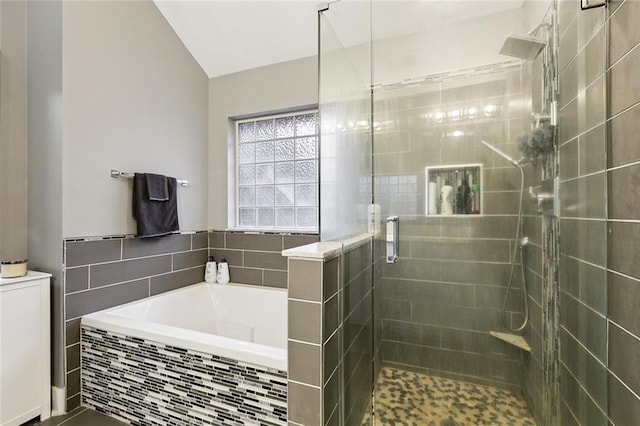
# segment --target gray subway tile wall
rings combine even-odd
[[[205,258],[206,259],[208,255],[208,248],[198,250],[194,249],[190,251],[176,253],[173,257],[173,270],[180,270],[194,267],[202,265],[202,259]]]
[[[287,282],[288,271],[284,271],[264,270],[263,273],[263,278],[262,285],[266,287],[274,287],[278,288],[282,287],[283,283]]]
[[[560,62],[576,62],[575,70],[565,69],[560,82],[578,79],[577,95],[585,98],[578,111],[576,137],[561,138],[560,167],[577,159],[578,167],[574,175],[562,174],[561,197],[564,204],[561,226],[561,341],[563,424],[605,424],[628,425],[637,424],[640,413],[640,400],[637,396],[637,346],[638,339],[637,314],[630,306],[640,293],[640,269],[636,268],[640,222],[637,194],[631,189],[636,186],[638,174],[634,163],[640,159],[640,152],[637,142],[640,91],[628,80],[638,66],[640,34],[636,24],[640,15],[639,3],[635,1],[611,1],[607,7],[580,12],[580,1],[564,0],[559,5],[565,16],[560,25]],[[574,43],[571,26],[574,21],[582,30],[575,58],[564,45]],[[561,82],[560,91],[565,89]]]
[[[289,312],[288,333],[289,339],[302,341],[317,344],[321,344],[321,337],[322,306],[320,302],[316,302],[296,300],[289,298],[288,306]]]
[[[283,288],[287,288],[287,260],[281,254],[283,249],[299,246],[318,241],[318,236],[306,234],[295,235],[246,233],[229,231],[212,231],[210,239],[209,251],[218,262],[224,257],[229,264],[231,281],[255,285]]]
[[[95,288],[112,284],[117,283],[135,280],[144,277],[165,273],[172,271],[172,255],[166,255],[147,257],[139,259],[126,260],[92,265],[90,269],[90,284],[91,288]]]
[[[640,281],[636,279],[610,271],[608,273],[608,293],[607,298],[609,319],[613,322],[634,335],[640,336],[640,316],[637,309],[640,304]]]
[[[122,259],[126,259],[146,257],[167,253],[182,252],[192,250],[192,240],[191,235],[173,235],[169,238],[155,238],[147,239],[134,238],[122,240]]]
[[[322,263],[315,260],[307,260],[297,259],[289,264],[289,277],[290,281],[289,292],[289,298],[317,302],[322,301]]]
[[[66,363],[67,379],[67,405],[70,410],[79,405],[79,364],[80,316],[96,311],[179,288],[191,284],[203,281],[204,265],[209,254],[216,256],[216,260],[226,256],[230,266],[231,281],[239,283],[282,288],[286,288],[288,274],[286,260],[281,255],[281,249],[317,241],[318,235],[244,234],[221,231],[204,231],[191,234],[177,234],[160,238],[146,239],[107,237],[103,239],[79,240],[68,240],[64,242],[65,252],[65,311],[66,327],[65,331],[67,359]]]
[[[65,271],[65,285],[66,293],[73,293],[78,291],[87,290],[89,287],[89,266],[82,266],[84,267],[68,268]]]
[[[64,259],[65,267],[69,268],[75,266],[106,262],[121,259],[122,247],[120,239],[107,239],[95,241],[80,241],[65,247]]]
[[[343,386],[344,392],[340,398],[344,415],[344,424],[361,424],[364,415],[371,409],[371,388],[375,382],[373,358],[374,356],[372,344],[374,336],[373,325],[373,298],[372,277],[373,271],[372,242],[368,241],[364,244],[354,248],[342,254],[340,258],[340,266],[343,270],[340,274],[340,290],[334,297],[342,298],[342,314],[339,327],[342,336],[341,366],[343,373]]]
[[[516,158],[520,155],[515,146],[515,138],[529,127],[529,110],[506,105],[533,105],[534,111],[542,111],[542,97],[531,99],[531,93],[542,93],[542,74],[524,66],[519,71],[505,72],[504,80],[494,77],[484,84],[459,88],[451,101],[457,104],[445,104],[439,94],[439,84],[426,85],[421,89],[432,97],[421,96],[420,89],[409,89],[403,95],[384,93],[375,100],[376,121],[395,120],[395,128],[374,133],[374,167],[376,178],[406,173],[417,176],[416,204],[407,209],[391,201],[380,187],[376,186],[375,200],[382,205],[383,215],[400,213],[401,217],[400,264],[388,265],[381,260],[384,247],[377,247],[376,303],[384,318],[377,319],[375,337],[376,362],[396,362],[406,369],[423,370],[439,375],[474,381],[519,391],[521,386],[520,356],[519,351],[488,335],[486,331],[503,328],[499,318],[504,288],[508,280],[518,204],[520,172],[478,143],[479,139],[487,140]],[[468,218],[425,217],[418,207],[424,205],[424,166],[460,163],[484,163],[484,216]],[[532,241],[526,250],[527,278],[532,290],[530,296],[531,325],[525,333],[533,351],[526,361],[524,389],[531,408],[539,420],[542,412],[542,346],[543,232],[542,221],[533,204],[525,202],[524,234]],[[466,135],[458,140],[446,136],[454,127],[423,124],[428,113],[466,107],[475,102],[500,104],[498,116],[461,127]],[[508,302],[508,320],[513,324],[521,321],[521,279],[517,273]],[[540,185],[540,168],[525,166],[526,186]],[[444,94],[453,85],[465,86],[464,79],[440,83]],[[578,127],[578,101],[574,104],[574,135]],[[574,36],[577,52],[578,28],[576,23]],[[490,379],[478,379],[481,373]],[[531,68],[542,66],[541,60]],[[528,87],[529,75],[533,82]]]
[[[640,67],[640,52],[634,52],[638,49],[637,45],[633,50],[624,56],[616,64],[610,64],[611,67],[608,71],[610,94],[610,106],[611,116],[615,115],[636,104],[639,94],[638,89],[628,84],[628,76],[633,75],[634,71]]]
[[[341,280],[341,267],[344,263],[344,256],[339,256],[325,261],[322,266],[323,337],[322,342],[323,357],[322,361],[323,393],[323,421],[325,425],[342,424],[340,417],[342,413],[341,408],[344,402],[343,391],[344,387],[342,371],[344,371],[342,351],[343,345],[343,310],[341,304],[344,299],[343,284]]]
[[[289,355],[289,424],[310,426],[319,425],[359,424],[371,406],[371,388],[373,384],[373,355],[371,342],[373,337],[372,294],[372,272],[371,241],[367,240],[362,244],[342,253],[337,257],[322,259],[289,258],[289,347],[292,351]],[[307,404],[303,409],[299,404]]]
[[[521,105],[528,105],[524,83],[527,72],[523,67],[495,69],[480,77],[448,79],[445,75],[440,82],[374,92],[374,121],[395,123],[392,127],[374,133],[375,202],[381,204],[382,216],[400,214],[400,258],[397,264],[381,263],[375,284],[376,300],[384,316],[377,323],[376,352],[381,363],[390,363],[404,369],[427,370],[433,374],[478,382],[480,376],[487,374],[481,382],[515,390],[521,387],[519,352],[487,334],[489,330],[500,329],[500,312],[504,291],[509,275],[519,198],[520,171],[481,145],[479,140],[486,140],[514,157],[520,157],[513,139],[529,127],[528,114]],[[484,164],[482,185],[483,217],[424,217],[425,167],[465,163],[480,163]],[[466,110],[473,106],[496,104],[495,115],[463,118],[449,124],[427,119],[439,111]],[[414,203],[404,204],[385,191],[386,181],[397,177],[410,181],[415,176],[415,186],[407,189]],[[520,310],[521,280],[516,273],[515,290],[509,301],[510,317]],[[383,258],[383,248],[376,244],[376,260]],[[456,128],[465,133],[456,138],[451,134]],[[403,141],[395,152],[390,142]],[[377,151],[379,139],[383,141],[382,151]]]
[[[304,383],[318,387],[322,386],[322,372],[320,367],[322,363],[322,347],[319,345],[314,345],[296,341],[290,340],[288,344],[288,355],[291,359],[289,366],[288,374],[289,380]]]
[[[640,164],[637,164],[609,171],[608,176],[609,194],[610,198],[609,207],[609,217],[624,220],[632,220],[636,219],[638,215],[637,211],[640,204],[640,194],[636,189],[636,185],[640,180]]]
[[[66,321],[80,317],[89,313],[130,302],[149,296],[149,278],[145,278],[140,280],[130,281],[109,286],[68,294],[65,299],[65,309]]]
[[[619,378],[610,372],[608,376],[608,413],[610,421],[609,425],[636,425],[640,415],[640,404],[636,395],[630,392],[623,379]]]
[[[172,272],[157,276],[151,277],[149,286],[150,290],[149,295],[151,296],[178,289],[185,286],[185,283],[193,284],[203,281],[204,272],[201,264],[200,266],[193,268]]]
[[[241,233],[227,232],[225,235],[225,248],[231,249],[254,250],[278,252],[281,252],[283,247],[283,239],[282,235],[274,234],[261,234]]]
[[[177,235],[151,239],[114,238],[78,241],[70,240],[64,241],[65,257],[65,292],[67,399],[67,409],[71,410],[80,404],[79,333],[80,317],[89,313],[147,297],[158,293],[198,282],[203,280],[204,266],[208,252],[208,231],[193,234]],[[192,257],[200,257],[199,263]]]
[[[640,323],[635,302],[640,301],[640,272],[637,255],[640,250],[640,211],[637,190],[640,149],[636,139],[640,129],[638,116],[640,109],[640,91],[633,80],[640,63],[640,32],[637,24],[640,19],[640,2],[627,0],[613,2],[609,5],[608,22],[608,37],[609,53],[607,74],[610,106],[607,118],[608,186],[608,238],[607,267],[608,286],[607,291],[608,337],[608,403],[606,408],[610,423],[617,425],[636,425],[640,416],[640,384],[637,367],[640,336]]]
[[[321,387],[316,387],[308,386],[304,384],[289,381],[288,388],[288,417],[290,425],[299,425],[312,426],[321,424],[321,413],[322,409],[321,404]]]
[[[293,349],[288,358],[288,402],[289,424],[316,426],[322,426],[324,413],[322,393],[324,382],[323,365],[324,361],[323,338],[323,308],[322,297],[323,259],[310,259],[288,258],[289,269],[288,318],[288,336],[289,350]]]
[[[640,161],[640,144],[638,144],[636,139],[637,133],[637,123],[640,122],[640,105],[636,105],[621,114],[610,118],[607,123],[608,133],[608,153],[607,158],[609,167],[614,167]]]

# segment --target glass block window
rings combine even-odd
[[[316,110],[297,113],[236,121],[236,145],[237,149],[236,174],[236,223],[239,228],[316,231],[318,227],[318,189],[319,185],[318,144],[318,115]]]

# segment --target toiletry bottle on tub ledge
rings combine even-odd
[[[217,277],[217,269],[215,260],[213,256],[209,256],[206,264],[204,280],[208,283],[216,283]]]
[[[218,266],[217,282],[221,284],[225,284],[229,283],[230,279],[229,273],[228,264],[225,258],[222,258],[219,263]]]

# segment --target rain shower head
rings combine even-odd
[[[499,53],[501,54],[526,60],[534,60],[547,44],[546,42],[539,39],[527,36],[515,35],[509,35],[505,41]]]
[[[499,155],[512,164],[517,167],[521,167],[520,163],[501,150],[485,141],[480,141],[483,145],[491,150],[495,153]]]

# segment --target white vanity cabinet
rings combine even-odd
[[[0,279],[0,426],[19,425],[39,415],[42,420],[49,418],[51,409],[50,370],[50,274],[29,271],[25,277],[6,279]]]

